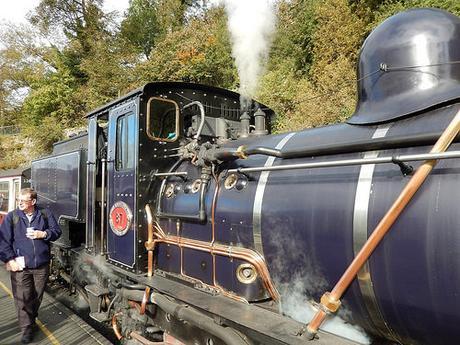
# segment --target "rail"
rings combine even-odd
[[[229,169],[227,173],[243,173],[267,171],[289,170],[298,169],[305,169],[320,168],[335,167],[359,165],[392,163],[397,164],[401,162],[418,161],[430,160],[447,159],[460,158],[460,151],[450,151],[450,152],[407,155],[392,156],[386,157],[339,160],[312,163],[290,164],[279,166],[259,167],[243,168]]]
[[[0,135],[12,135],[20,133],[21,131],[20,127],[15,125],[10,125],[12,126],[0,126]]]

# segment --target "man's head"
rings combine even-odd
[[[25,188],[20,191],[17,201],[18,205],[18,208],[26,213],[31,213],[34,211],[36,202],[37,200],[37,194],[34,189],[29,188]]]

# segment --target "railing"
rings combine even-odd
[[[11,135],[20,133],[20,127],[15,125],[10,125],[12,126],[6,126],[0,127],[0,135]]]

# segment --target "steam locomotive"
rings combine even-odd
[[[367,37],[361,50],[358,69],[358,101],[356,111],[346,123],[281,134],[270,134],[275,112],[251,99],[242,110],[239,94],[215,87],[181,82],[152,82],[87,114],[88,132],[55,144],[52,155],[32,161],[31,184],[38,191],[40,204],[50,208],[58,218],[64,234],[53,246],[53,278],[62,279],[79,291],[89,303],[91,318],[112,325],[118,339],[125,341],[203,344],[355,344],[360,341],[331,334],[326,326],[312,341],[303,327],[322,304],[307,304],[308,300],[316,301],[337,282],[416,170],[427,160],[439,162],[346,290],[338,313],[344,327],[355,324],[368,334],[367,342],[438,345],[460,343],[460,229],[457,214],[460,201],[460,162],[458,135],[445,153],[433,154],[430,150],[460,109],[460,18],[438,9],[413,9],[388,18]]]

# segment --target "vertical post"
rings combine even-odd
[[[101,245],[100,252],[101,256],[106,254],[105,245],[104,247],[105,237],[105,213],[106,209],[105,204],[106,203],[105,198],[105,192],[106,188],[105,184],[106,176],[107,160],[102,158],[101,163],[102,161],[101,172],[101,222],[100,227],[101,225],[100,235],[101,233]]]

